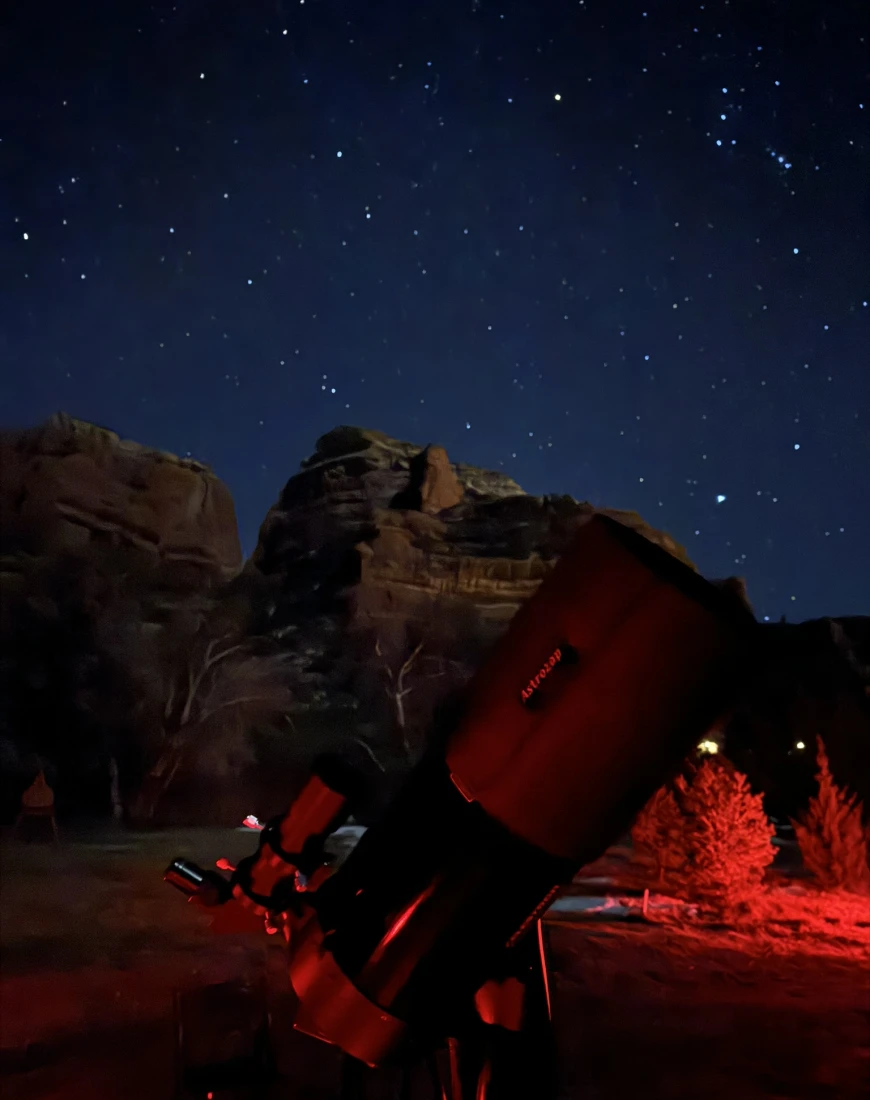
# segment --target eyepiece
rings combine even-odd
[[[229,881],[215,872],[207,871],[195,863],[180,857],[175,857],[167,868],[164,874],[164,881],[173,886],[188,897],[198,896],[204,900],[208,898],[218,904],[227,900],[232,895]]]

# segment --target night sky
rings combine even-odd
[[[0,31],[0,416],[6,426],[28,426],[61,409],[143,443],[210,463],[234,493],[246,552],[270,504],[324,431],[347,422],[446,447],[452,459],[505,470],[531,493],[566,493],[605,506],[633,508],[684,543],[707,576],[744,575],[758,615],[794,619],[870,611],[870,9],[867,0],[707,2],[504,0],[180,0],[4,3]]]

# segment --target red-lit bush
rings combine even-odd
[[[761,796],[753,794],[744,775],[722,762],[707,759],[689,774],[679,776],[670,787],[658,792],[639,817],[632,835],[640,851],[653,852],[661,883],[678,895],[718,911],[732,911],[757,891],[775,854],[772,838],[775,832],[763,808]]]
[[[863,823],[863,807],[855,795],[851,795],[834,782],[822,739],[817,739],[817,755],[819,792],[810,801],[808,810],[801,819],[792,822],[805,867],[813,874],[824,888],[845,890],[854,893],[870,893],[870,863],[867,858],[870,833]]]

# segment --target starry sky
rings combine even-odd
[[[32,425],[60,408],[146,444],[205,461],[231,486],[248,553],[266,511],[320,434],[343,422],[377,428],[402,439],[442,443],[454,459],[503,470],[533,493],[567,493],[600,505],[634,509],[681,541],[707,576],[744,575],[758,615],[792,619],[870,612],[870,13],[866,0],[666,0],[188,0],[56,2],[5,5],[0,25],[0,410],[4,426]]]

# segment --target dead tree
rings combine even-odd
[[[403,750],[407,758],[411,760],[412,752],[408,736],[407,717],[404,701],[414,688],[407,685],[407,678],[424,646],[422,640],[395,672],[384,658],[379,639],[375,640],[375,653],[382,661],[382,667],[388,682],[383,687],[392,704],[396,726],[400,737]]]
[[[287,653],[256,653],[247,641],[234,641],[228,636],[206,640],[201,631],[192,639],[184,639],[170,651],[152,651],[152,659],[140,675],[145,705],[158,731],[149,766],[135,803],[134,817],[149,823],[182,765],[196,754],[224,755],[245,745],[251,731],[258,725],[272,724],[285,714],[292,699],[286,676]]]

